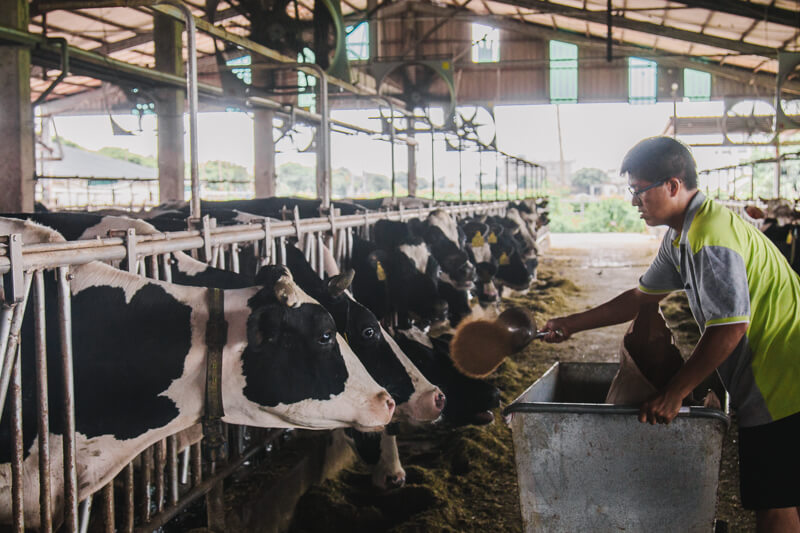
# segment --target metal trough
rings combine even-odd
[[[526,532],[617,532],[711,532],[713,528],[722,442],[730,420],[722,411],[700,407],[685,408],[671,424],[653,426],[637,422],[638,408],[602,404],[618,367],[618,363],[557,363],[503,411],[511,421],[523,521]]]

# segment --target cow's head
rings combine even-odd
[[[247,301],[250,312],[246,322],[247,344],[241,356],[241,373],[244,380],[241,405],[245,420],[236,422],[258,425],[258,412],[264,412],[274,416],[287,425],[317,429],[351,426],[366,430],[376,430],[390,421],[396,405],[387,392],[377,384],[336,330],[336,325],[328,312],[299,288],[284,267],[268,266],[260,270],[257,281],[264,288]]]
[[[491,227],[492,241],[491,248],[492,254],[497,263],[497,273],[495,278],[498,285],[518,291],[527,291],[533,279],[532,272],[528,268],[520,253],[520,245],[511,235],[506,226],[492,223]],[[536,260],[535,256],[531,260]]]
[[[400,332],[397,338],[399,344],[412,361],[430,381],[439,386],[449,398],[443,413],[443,422],[456,426],[469,425],[481,425],[491,423],[494,418],[492,410],[500,405],[500,393],[498,389],[485,381],[463,375],[455,367],[449,356],[447,337],[432,339],[415,327]]]
[[[481,305],[487,305],[499,299],[499,295],[494,281],[497,274],[498,261],[492,255],[491,243],[496,242],[497,238],[486,223],[476,220],[470,220],[463,225],[463,229],[468,238],[467,248],[471,261],[475,264],[476,274],[476,294]]]

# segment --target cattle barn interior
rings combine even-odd
[[[553,345],[530,340],[549,318],[586,309],[632,287],[653,259],[663,232],[640,221],[618,166],[625,151],[644,136],[672,136],[690,146],[698,162],[698,188],[761,229],[799,273],[800,125],[800,1],[777,0],[0,0],[0,275],[0,531],[303,531],[755,531],[754,516],[739,504],[735,413],[729,412],[722,385],[710,378],[694,394],[715,393],[718,403],[693,404],[673,426],[677,445],[655,458],[664,470],[635,482],[639,449],[610,454],[617,469],[595,462],[608,478],[581,479],[584,468],[552,476],[545,454],[592,456],[595,436],[612,433],[611,446],[625,448],[637,429],[609,430],[608,420],[627,409],[604,402],[628,323]],[[686,359],[700,336],[685,297],[672,295],[660,305],[676,349]],[[486,328],[474,341],[488,371],[471,373],[450,351],[472,321]],[[577,434],[565,432],[570,415],[582,421]]]

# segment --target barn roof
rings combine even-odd
[[[468,14],[499,23],[512,23],[517,28],[591,40],[601,43],[606,40],[610,23],[613,44],[635,47],[661,57],[691,59],[742,73],[777,73],[777,51],[800,51],[800,3],[793,0],[610,0],[611,12],[609,17],[607,0],[443,0],[391,2],[379,2],[372,12],[368,8],[368,0],[341,0],[342,13],[348,22],[363,20],[375,10],[406,3],[435,8],[454,17]],[[151,9],[142,7],[94,8],[68,11],[60,10],[38,13],[33,2],[29,32],[65,38],[70,45],[130,64],[152,69],[154,64],[153,18]],[[250,23],[234,6],[222,0],[217,5],[213,24],[234,34],[249,35]],[[100,87],[101,82],[93,77],[69,76],[50,94],[51,99]],[[198,48],[201,76],[204,57],[209,65],[214,55],[214,40],[207,33],[198,32]],[[34,100],[49,86],[58,69],[53,67],[51,76],[33,76],[31,84]],[[315,0],[297,0],[297,13],[300,18],[311,18]],[[204,0],[185,0],[198,18],[205,18]]]

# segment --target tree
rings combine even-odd
[[[591,193],[591,185],[597,185],[609,182],[610,178],[604,171],[596,168],[582,168],[574,173],[571,177],[572,188],[577,192],[582,192]]]

